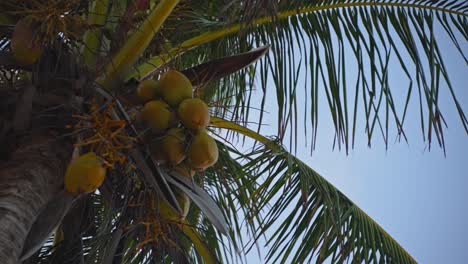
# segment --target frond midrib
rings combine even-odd
[[[275,16],[266,16],[254,19],[249,22],[243,23],[237,23],[209,31],[184,41],[164,54],[157,55],[151,58],[146,62],[142,64],[125,78],[126,81],[133,77],[147,77],[152,70],[178,56],[198,46],[233,34],[248,26],[256,26],[270,23],[274,21],[283,20],[293,16],[315,12],[334,9],[339,9],[357,7],[397,7],[411,9],[422,9],[437,12],[441,12],[457,16],[468,17],[468,15],[460,11],[453,9],[421,3],[378,2],[366,2],[339,3],[317,6],[302,7],[280,11]]]
[[[254,25],[260,25],[277,20],[286,19],[292,16],[325,10],[342,8],[361,7],[399,7],[419,9],[425,9],[438,12],[442,12],[460,16],[468,17],[468,15],[459,11],[449,9],[441,7],[432,6],[427,4],[394,3],[383,2],[355,2],[351,3],[342,3],[319,6],[312,6],[289,10],[281,11],[274,16],[267,16],[258,18],[251,21],[247,24]],[[238,23],[218,30],[207,32],[199,36],[183,42],[180,46],[186,48],[191,46],[192,42],[196,42],[197,37],[202,38],[207,35],[217,35],[213,34],[215,31],[224,32],[223,36],[229,33],[233,33],[239,31],[241,27],[248,25],[244,24]]]

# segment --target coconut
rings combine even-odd
[[[172,165],[176,165],[182,162],[186,158],[185,151],[185,145],[184,147],[185,136],[183,132],[183,129],[179,128],[171,128],[167,133],[161,140],[161,149],[164,157],[167,162]]]
[[[190,81],[186,76],[179,72],[175,70],[170,70],[163,74],[158,83],[158,90],[157,92],[161,94],[163,98],[168,104],[172,106],[176,106],[185,99],[192,97],[192,85]]]
[[[89,193],[93,192],[100,187],[103,182],[105,178],[106,172],[105,168],[102,165],[102,163],[98,156],[93,152],[89,152],[71,161],[67,168],[64,180],[65,189],[71,193]]]
[[[142,101],[146,102],[154,99],[156,95],[157,85],[158,87],[158,82],[154,80],[150,79],[148,79],[140,82],[137,88],[137,94]]]
[[[215,164],[217,161],[219,153],[218,152],[218,148],[215,140],[210,136],[209,136],[205,130],[200,130],[194,137],[189,147],[188,154],[189,163],[192,168],[196,170],[202,171]]]
[[[157,197],[157,209],[159,213],[162,218],[168,221],[179,221],[185,219],[189,211],[191,202],[188,196],[184,193],[178,190],[175,190],[174,192],[176,199],[179,204],[179,205],[182,210],[182,214],[180,214],[168,204],[168,202],[161,197]]]
[[[11,48],[13,55],[18,63],[22,65],[29,65],[35,63],[42,53],[42,48],[40,44],[35,40],[35,32],[34,28],[30,22],[26,19],[21,19],[16,24],[12,35],[11,42]]]
[[[198,98],[185,99],[179,106],[178,109],[178,115],[184,126],[190,129],[194,129],[196,130],[205,128],[210,122],[210,117],[208,107],[204,101]]]
[[[164,130],[170,127],[175,121],[175,115],[172,111],[168,104],[162,101],[158,100],[154,100],[146,103],[142,111],[141,118],[148,123],[156,131],[160,130]]]

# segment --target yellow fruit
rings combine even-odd
[[[151,79],[147,79],[140,82],[137,88],[137,94],[141,100],[146,101],[144,102],[149,101],[154,99],[156,95],[156,90],[158,85],[157,81]]]
[[[184,147],[185,136],[183,132],[183,129],[179,128],[171,128],[167,133],[161,140],[161,149],[164,157],[167,162],[172,165],[176,165],[182,162],[186,158],[185,151],[185,145]]]
[[[175,119],[175,115],[170,108],[165,102],[158,100],[154,100],[146,103],[142,111],[141,118],[145,121],[155,130],[164,130],[168,128],[173,124]]]
[[[176,200],[178,201],[179,205],[182,210],[182,214],[180,214],[169,205],[167,201],[162,198],[158,197],[158,207],[157,209],[162,218],[168,221],[179,221],[185,219],[189,211],[191,202],[188,196],[184,193],[176,190],[174,193],[175,193]]]
[[[101,162],[98,156],[93,152],[89,152],[71,161],[67,168],[64,181],[65,187],[66,190],[71,193],[88,193],[93,192],[100,187],[104,180],[105,179],[106,171]]]
[[[197,170],[204,170],[213,165],[217,162],[218,157],[219,153],[218,152],[218,148],[215,140],[210,136],[209,136],[205,130],[203,130],[198,132],[193,139],[189,147],[188,153],[188,157],[191,167]]]
[[[18,21],[14,29],[11,40],[11,49],[14,56],[18,63],[22,65],[26,65],[33,64],[39,58],[42,53],[42,48],[39,43],[35,42],[35,31],[31,23],[25,19],[21,19],[23,20]]]
[[[186,76],[179,72],[175,70],[170,70],[163,74],[158,83],[158,91],[162,96],[167,103],[172,106],[176,106],[185,99],[192,97],[192,85],[190,81]]]
[[[202,129],[206,127],[210,122],[210,117],[208,107],[204,101],[198,98],[185,99],[179,106],[178,109],[178,115],[182,122],[184,126],[190,129]]]
[[[190,168],[190,167],[183,163],[178,165],[173,168],[172,167],[172,171],[178,174],[178,175],[190,178],[193,178],[194,174],[195,176],[195,171]]]

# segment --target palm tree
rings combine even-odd
[[[0,68],[0,140],[2,146],[0,160],[0,257],[3,263],[127,263],[247,261],[243,257],[264,236],[268,243],[266,261],[271,263],[334,262],[353,262],[415,263],[414,259],[372,219],[324,178],[294,155],[300,133],[311,139],[312,150],[317,139],[319,96],[325,96],[335,130],[334,143],[348,151],[352,147],[357,129],[364,122],[369,145],[375,132],[381,134],[386,145],[394,130],[399,139],[407,140],[404,128],[410,99],[416,97],[419,103],[421,129],[429,147],[434,139],[444,149],[444,120],[439,104],[439,92],[451,95],[464,129],[468,134],[468,121],[451,83],[437,39],[449,37],[465,62],[466,58],[460,43],[468,38],[468,3],[464,1],[397,0],[249,1],[101,0],[89,1],[31,0],[23,1],[5,0],[0,3]],[[210,132],[217,137],[218,163],[189,180],[176,173],[171,173],[154,161],[143,138],[149,133],[134,119],[142,107],[134,92],[141,81],[158,77],[168,69],[177,69],[190,79],[195,88],[194,93],[211,107]],[[108,168],[104,184],[92,194],[72,194],[64,190],[63,180],[69,160],[91,149],[97,150]],[[169,210],[180,212],[181,203],[175,198],[176,190],[184,193],[193,201],[187,217],[167,222],[151,205],[155,196],[169,205]],[[260,134],[266,105],[277,106],[277,135],[269,137]],[[390,64],[398,67],[408,84],[405,91],[391,86],[392,70]],[[27,21],[30,30],[15,37],[18,21]],[[15,51],[15,43],[28,43],[26,52]],[[307,75],[304,93],[298,85],[303,75]],[[253,101],[260,93],[261,103]],[[356,66],[349,70],[349,60]]]

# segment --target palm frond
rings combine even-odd
[[[248,156],[239,156],[239,162],[243,165],[242,170],[247,175],[253,175],[258,184],[248,200],[255,201],[256,207],[250,209],[261,216],[257,229],[254,230],[255,238],[251,245],[255,244],[264,234],[267,238],[267,245],[269,249],[266,260],[270,263],[305,263],[314,260],[320,263],[327,259],[334,263],[342,263],[351,260],[356,263],[366,262],[391,263],[415,263],[414,259],[388,234],[372,219],[342,193],[315,171],[275,142],[260,136],[253,136],[255,132],[246,128],[241,130],[234,128],[236,132],[268,144],[256,151],[250,152]]]
[[[414,259],[388,234],[373,220],[343,194],[316,172],[301,161],[287,152],[275,153],[268,150],[246,165],[246,169],[258,170],[257,164],[267,164],[258,173],[269,177],[261,186],[257,197],[265,213],[265,220],[258,235],[268,234],[267,244],[270,248],[266,260],[272,263],[302,263],[309,262],[314,258],[318,263],[328,259],[333,263],[342,263],[348,260],[358,263],[364,262],[369,263],[375,262],[382,263],[415,263]],[[285,219],[279,225],[277,219]]]
[[[232,105],[231,109],[218,109],[221,115],[230,114],[234,119],[246,122],[253,106],[252,95],[266,98],[260,104],[259,124],[263,119],[263,113],[266,105],[274,103],[278,109],[278,136],[283,140],[288,133],[291,147],[297,144],[295,136],[298,130],[304,129],[304,133],[312,138],[311,147],[315,146],[318,124],[320,96],[325,95],[325,103],[335,128],[335,142],[347,150],[353,146],[356,134],[363,120],[369,146],[375,133],[380,133],[387,146],[395,129],[397,138],[406,140],[405,127],[409,110],[419,110],[420,122],[423,138],[430,146],[435,137],[438,144],[444,148],[443,131],[444,119],[439,100],[442,93],[452,98],[462,126],[468,134],[468,120],[451,83],[439,42],[446,35],[464,60],[464,65],[468,62],[459,42],[468,40],[467,29],[468,4],[463,1],[400,1],[384,0],[376,1],[361,0],[357,1],[293,1],[278,7],[276,16],[255,17],[249,20],[250,24],[236,23],[211,16],[213,24],[205,23],[211,18],[204,15],[204,22],[192,28],[188,39],[177,34],[170,42],[179,43],[167,52],[154,57],[137,68],[133,76],[143,77],[156,67],[172,61],[180,68],[189,67],[200,62],[244,51],[260,45],[271,44],[271,52],[255,65],[221,81],[213,101],[222,105]],[[396,76],[403,76],[407,88],[394,85],[392,79]],[[418,109],[409,109],[412,100],[417,100]],[[256,81],[260,83],[261,89],[257,93],[253,93]],[[298,121],[303,119],[309,125],[302,127]],[[265,88],[272,85],[276,87],[274,91]],[[193,17],[202,16],[200,9]],[[304,82],[303,90],[298,86]],[[182,58],[174,60],[178,55]]]
[[[230,227],[229,238],[224,237],[207,221],[203,220],[201,223],[204,231],[207,238],[211,237],[210,244],[216,250],[218,257],[224,259],[227,263],[232,263],[243,260],[246,253],[244,247],[247,243],[245,240],[245,232],[253,236],[258,225],[262,220],[262,216],[256,213],[256,203],[251,198],[257,187],[257,176],[244,172],[242,164],[232,156],[241,157],[245,156],[238,150],[222,142],[218,141],[220,154],[218,162],[215,166],[206,171],[205,176],[205,188],[210,191],[212,196],[223,211]]]

